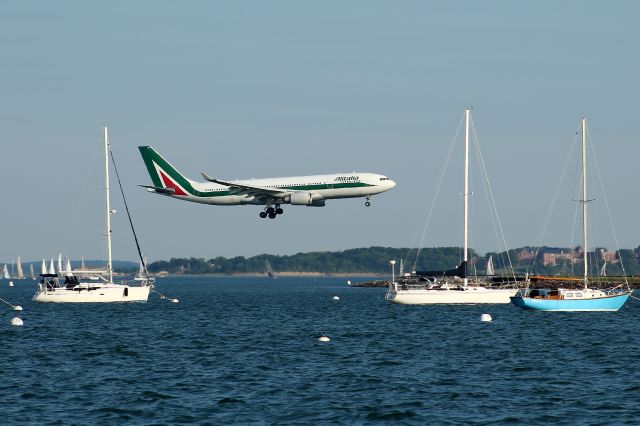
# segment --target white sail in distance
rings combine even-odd
[[[20,279],[24,279],[24,276],[21,263],[21,258],[22,257],[18,256],[17,261],[17,278]]]
[[[486,275],[489,276],[494,276],[495,274],[492,257],[492,255],[490,255],[488,261],[487,260]]]

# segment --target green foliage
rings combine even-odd
[[[280,256],[264,254],[247,258],[241,256],[232,258],[216,257],[207,261],[200,258],[173,258],[168,261],[159,261],[151,263],[148,267],[151,272],[166,271],[170,273],[200,274],[213,273],[264,273],[266,269],[266,261],[270,263],[274,271],[300,272],[341,273],[390,273],[390,267],[389,261],[393,259],[397,261],[396,270],[397,272],[401,258],[404,262],[406,271],[412,271],[416,256],[416,250],[405,248],[372,247],[353,249],[335,252],[318,252],[300,253],[288,256]],[[456,267],[460,262],[462,249],[454,247],[428,248],[422,249],[416,264],[416,269],[450,269]]]
[[[462,260],[462,249],[458,247],[423,248],[419,252],[415,249],[374,246],[334,252],[312,252],[283,256],[263,254],[247,258],[240,256],[231,258],[217,257],[207,260],[203,258],[172,258],[168,261],[159,261],[151,263],[148,267],[151,272],[166,271],[173,274],[244,273],[265,273],[267,261],[275,272],[300,272],[335,273],[372,273],[389,274],[391,269],[390,260],[396,260],[396,272],[399,272],[400,259],[403,260],[405,273],[415,270],[441,270],[452,269],[459,265]],[[469,258],[473,260],[470,264],[470,273],[484,274],[488,257],[492,255],[496,275],[511,274],[511,266],[516,274],[528,273],[551,275],[582,275],[582,260],[573,263],[567,260],[560,260],[554,265],[543,265],[542,252],[561,253],[570,251],[566,248],[546,247],[539,247],[535,262],[531,259],[518,260],[518,254],[523,250],[536,252],[535,248],[526,247],[505,252],[490,252],[480,258],[475,251],[470,250]],[[625,249],[618,252],[618,257],[622,259],[627,275],[640,275],[640,264],[638,260],[640,247],[634,250]],[[594,253],[590,252],[590,274],[597,275],[603,262]],[[620,262],[607,264],[607,275],[622,275],[622,270]]]

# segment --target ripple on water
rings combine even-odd
[[[152,298],[146,305],[58,306],[28,302],[35,288],[14,287],[11,299],[22,303],[29,318],[20,330],[0,330],[2,342],[0,404],[4,424],[81,424],[89,422],[111,424],[169,424],[192,423],[230,424],[551,424],[635,424],[640,415],[640,375],[636,367],[640,362],[639,334],[624,332],[640,313],[640,304],[632,300],[619,313],[550,315],[522,311],[509,306],[490,307],[494,321],[488,326],[477,319],[488,308],[475,306],[401,306],[387,304],[380,289],[345,288],[343,279],[303,279],[282,277],[275,281],[252,278],[201,278],[158,279],[158,289],[182,300],[177,306]],[[316,339],[320,334],[331,336],[331,345],[319,344]],[[342,299],[338,305],[330,299],[337,293]]]

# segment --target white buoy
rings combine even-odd
[[[14,285],[13,281],[9,281],[9,287],[14,287]]]
[[[24,309],[19,305],[17,305],[13,307],[13,310],[17,311],[21,311]]]
[[[16,326],[21,326],[23,325],[23,321],[19,318],[17,317],[15,317],[11,319],[11,325]]]
[[[484,322],[491,322],[492,320],[492,318],[490,314],[483,314],[480,316],[480,320]]]
[[[338,301],[336,300],[340,300],[339,296],[335,295],[332,299]]]
[[[174,298],[170,300],[172,301],[170,302],[175,303],[179,303],[179,300],[176,298]]]
[[[348,285],[351,285],[351,281],[349,279],[347,282]]]
[[[322,342],[329,342],[330,340],[331,339],[327,336],[323,336],[325,335],[321,336],[320,336],[318,340]]]

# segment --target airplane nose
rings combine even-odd
[[[389,187],[392,188],[396,186],[396,185],[395,181],[391,180],[389,180],[388,183],[389,183]]]

